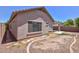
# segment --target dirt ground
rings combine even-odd
[[[30,50],[31,53],[35,53],[33,52],[38,53],[38,52],[41,53],[69,53],[70,51],[69,46],[70,48],[70,44],[71,44],[73,40],[73,36],[65,35],[59,35],[59,36],[54,38],[50,38],[48,39],[35,42],[31,45]]]
[[[48,33],[44,35],[38,37],[28,38],[30,39],[25,39],[21,41],[14,42],[3,44],[0,45],[0,53],[27,53],[29,50],[29,53],[70,53],[70,48],[75,52],[79,52],[79,39],[78,41],[79,37],[78,35],[76,39],[77,40],[75,44],[73,45],[71,46],[73,47],[70,47],[74,40],[75,34],[76,33],[65,32],[65,34],[61,34],[60,36],[60,34],[52,33]]]
[[[78,35],[76,43],[73,45],[73,49],[75,53],[79,53],[79,35]]]

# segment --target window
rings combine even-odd
[[[29,21],[28,24],[28,32],[35,32],[43,30],[42,29],[42,23],[40,22],[35,22]]]

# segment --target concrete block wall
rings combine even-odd
[[[60,26],[60,30],[63,31],[74,32],[79,32],[79,28],[72,27],[64,26]],[[54,31],[55,30],[58,30],[58,26],[53,26]]]
[[[5,33],[6,28],[5,24],[0,23],[0,44],[1,44],[3,37]]]

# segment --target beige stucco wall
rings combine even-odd
[[[18,14],[17,17],[17,40],[26,38],[26,33],[27,35],[28,30],[27,17],[27,13],[20,13],[22,14]]]
[[[12,21],[9,25],[9,29],[17,40],[17,15],[14,19],[14,21]]]
[[[28,31],[28,23],[27,23],[23,25],[18,27],[18,29],[17,33],[18,31],[17,35],[17,39],[22,39],[26,38],[26,34]]]
[[[19,13],[15,18],[15,20],[12,24],[11,22],[11,27],[14,23],[16,26],[17,27],[13,28],[10,29],[12,33],[13,33],[16,38],[17,36],[18,41],[20,39],[27,38],[28,28],[28,21],[31,21],[42,22],[42,34],[46,33],[51,30],[51,32],[52,30],[53,32],[52,27],[48,27],[45,25],[49,24],[52,25],[53,23],[51,19],[50,19],[48,15],[41,11],[35,10],[35,11],[23,13]]]
[[[27,37],[28,31],[28,23],[27,23],[23,25],[18,27],[18,37],[17,35],[18,39],[22,39]],[[40,17],[34,20],[28,20],[28,21],[41,22],[42,22],[43,26],[42,24],[42,34],[44,34],[48,32],[49,30],[48,26],[47,28],[46,26],[46,22]]]
[[[47,27],[47,25],[45,21],[44,22],[43,18],[39,17],[37,19],[33,20],[27,20],[29,21],[40,22],[42,22],[42,34],[44,34],[48,32],[50,30],[52,30],[52,28]]]
[[[26,32],[24,33],[26,33],[27,29],[26,26],[27,28],[26,24],[27,20],[26,21],[27,18],[25,13],[21,14],[23,13],[19,14],[18,14],[9,25],[9,28],[10,30],[17,40],[22,38],[26,35],[22,33]],[[24,30],[25,28],[25,32]],[[19,29],[19,30],[18,31],[18,29]]]

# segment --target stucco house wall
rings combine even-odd
[[[49,17],[44,13],[40,11],[34,11],[32,12],[24,13],[17,15],[17,25],[18,23],[17,28],[18,26],[17,31],[17,39],[22,39],[27,37],[28,31],[28,21],[41,22],[42,22],[42,29],[41,33],[44,34],[48,32],[49,31],[53,31],[51,26],[50,28],[49,26],[47,27],[48,24],[51,24],[52,26],[52,24]],[[49,20],[49,21],[48,22],[48,20]],[[46,25],[46,23],[47,23],[47,24]]]
[[[16,39],[17,37],[17,15],[9,25],[9,29]]]
[[[11,22],[9,26],[10,28],[10,30],[17,39],[18,40],[25,38],[27,38],[27,34],[29,33],[28,30],[28,21],[41,22],[42,22],[42,29],[41,34],[44,34],[48,32],[49,31],[54,31],[51,29],[53,29],[52,25],[53,23],[51,18],[50,20],[50,18],[45,12],[38,10],[33,10],[33,11],[21,13],[17,14],[15,18],[14,17],[15,20]]]

